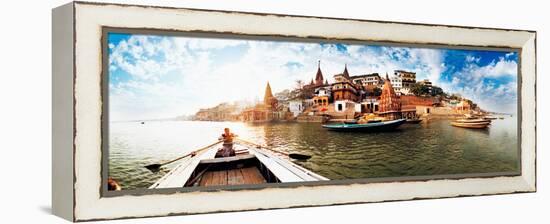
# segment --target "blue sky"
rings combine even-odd
[[[358,45],[326,43],[311,43],[267,41],[141,35],[110,33],[108,37],[109,61],[109,82],[110,112],[112,120],[124,120],[164,118],[187,114],[193,114],[200,108],[210,107],[222,102],[234,102],[253,103],[262,98],[265,85],[269,81],[274,92],[294,88],[296,80],[308,81],[314,78],[319,59],[324,77],[332,81],[332,76],[343,71],[345,63],[351,75],[357,75],[374,72],[392,74],[394,70],[409,70],[417,73],[417,80],[428,79],[450,93],[457,93],[476,102],[484,109],[495,111],[515,113],[517,106],[517,68],[518,56],[516,52],[467,50]]]

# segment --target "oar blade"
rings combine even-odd
[[[293,159],[300,160],[307,160],[311,158],[311,156],[309,155],[297,153],[289,153],[289,157]]]
[[[151,164],[144,167],[152,172],[154,172],[154,173],[159,171],[161,166],[161,164]]]

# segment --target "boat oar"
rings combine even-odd
[[[252,145],[254,145],[260,148],[264,148],[271,151],[285,155],[289,157],[290,158],[298,160],[306,160],[311,158],[312,156],[304,154],[296,153],[288,153],[277,150],[272,149],[250,141],[244,139],[238,138],[236,139]]]
[[[162,163],[151,164],[144,167],[146,168],[152,172],[158,172],[162,166],[172,163],[181,159],[185,158],[189,156],[193,156],[200,152],[222,142],[221,140],[209,145],[193,151],[189,153],[174,159],[166,162]]]

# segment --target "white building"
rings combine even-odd
[[[355,105],[356,103],[352,101],[348,100],[338,100],[334,102],[334,104],[335,108],[334,108],[336,112],[344,112],[349,108],[353,108],[355,111]]]
[[[368,98],[364,99],[363,100],[360,104],[361,104],[361,112],[364,113],[373,113],[378,111],[379,109],[379,100],[376,98],[370,97],[372,98]]]
[[[394,70],[394,75],[399,78],[399,92],[402,94],[406,95],[410,94],[411,90],[411,88],[416,82],[416,73],[402,70],[396,70],[395,72]]]
[[[425,79],[423,80],[418,82],[418,83],[427,87],[428,88],[428,92],[431,93],[432,93],[432,82],[427,79]]]
[[[356,103],[355,106],[355,112],[360,113],[362,113],[362,105],[360,103]]]
[[[381,88],[383,84],[383,80],[382,79],[379,75],[378,73],[370,73],[372,74],[367,74],[355,76],[351,76],[351,79],[353,83],[363,85],[361,86],[368,87],[377,87]]]
[[[300,100],[294,100],[289,102],[289,111],[294,114],[292,115],[295,117],[302,113],[304,109],[304,105],[302,101]]]
[[[404,79],[400,76],[391,76],[390,79],[391,84],[395,91],[397,95],[407,95],[411,94],[411,89],[412,83],[411,85],[410,81],[404,81]]]
[[[400,95],[403,87],[402,79],[400,77],[396,76],[391,76],[390,78],[390,82],[394,90],[395,90],[396,94]]]
[[[322,86],[324,87],[320,87],[315,90],[316,96],[331,96],[331,87],[329,86]]]
[[[306,108],[310,107],[314,105],[314,100],[312,99],[305,99],[304,101],[303,99],[303,104],[304,108]]]

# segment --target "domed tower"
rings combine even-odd
[[[382,93],[380,97],[379,106],[379,112],[381,115],[390,119],[397,119],[401,117],[400,115],[401,111],[401,103],[400,99],[395,92],[393,88],[389,79],[388,74],[386,74],[386,78],[382,89]]]

